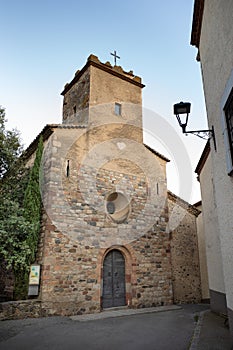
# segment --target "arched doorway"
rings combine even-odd
[[[106,256],[103,263],[103,288],[102,303],[102,307],[105,308],[121,306],[126,305],[126,300],[125,277],[125,260],[123,255],[120,251],[115,249],[110,251]]]

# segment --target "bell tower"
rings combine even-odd
[[[144,86],[141,81],[140,77],[134,75],[133,71],[125,72],[122,67],[115,65],[113,66],[108,62],[102,64],[96,56],[90,54],[84,67],[76,72],[74,77],[71,82],[66,84],[62,93],[64,97],[63,104],[63,124],[78,125],[84,127],[92,126],[101,122],[107,123],[111,122],[116,123],[129,121],[142,128],[142,95],[141,91]]]

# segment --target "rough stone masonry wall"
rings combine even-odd
[[[97,312],[101,309],[102,281],[102,271],[103,259],[106,251],[112,248],[121,250],[125,257],[126,263],[126,302],[133,307],[141,307],[168,304],[172,303],[172,294],[170,248],[169,235],[166,230],[168,215],[166,196],[163,201],[156,200],[156,209],[159,214],[154,217],[154,221],[145,232],[143,230],[152,216],[152,205],[147,203],[148,189],[145,177],[138,169],[138,174],[124,173],[114,170],[101,168],[96,175],[95,182],[91,181],[92,172],[85,172],[77,178],[78,164],[74,162],[68,177],[61,161],[61,154],[58,150],[61,144],[57,138],[53,138],[44,162],[44,181],[45,203],[49,211],[43,215],[43,224],[38,261],[42,266],[40,293],[39,297],[49,314],[71,315],[80,313]],[[116,223],[109,218],[105,211],[98,210],[89,203],[88,196],[98,190],[98,200],[104,202],[105,195],[125,183],[130,183],[134,191],[129,218],[122,223]],[[76,159],[77,147],[72,147],[73,154],[69,154],[69,159]],[[137,231],[138,236],[129,236]],[[59,177],[62,172],[62,182],[59,181]],[[127,192],[127,184],[123,186]]]
[[[131,212],[125,225],[127,235],[124,239],[129,243],[124,245],[131,253],[131,264],[136,264],[135,269],[132,269],[131,273],[132,293],[130,297],[130,305],[137,308],[161,305],[166,305],[172,303],[171,272],[170,249],[169,235],[166,229],[168,217],[167,200],[163,201],[163,207],[160,208],[160,216],[154,219],[153,223],[146,233],[140,235],[140,222],[136,223],[139,214],[141,222],[143,216],[145,222],[150,214],[150,209],[146,202],[148,191],[145,177],[128,174],[124,174],[113,171],[102,169],[98,177],[97,186],[101,183],[100,190],[103,194],[117,187],[117,183],[121,183],[125,181],[132,186],[135,192],[131,204]],[[135,225],[139,224],[138,229],[137,239],[128,239],[133,228],[130,220],[135,217]],[[110,223],[111,228],[118,224]],[[159,206],[159,202],[156,204]]]
[[[86,110],[89,106],[90,90],[90,80],[89,67],[87,70],[76,84],[72,86],[68,93],[64,96],[63,105],[63,123],[75,124],[76,125],[86,125],[88,120],[87,119],[87,115]]]
[[[99,298],[100,287],[99,283],[100,273],[96,273],[98,253],[97,249],[89,247],[88,245],[82,246],[59,231],[50,221],[45,213],[43,219],[44,223],[42,233],[38,261],[42,264],[40,294],[40,299],[42,300],[43,308],[47,309],[47,314],[69,315],[90,312],[100,311]]]
[[[46,316],[46,310],[43,310],[41,306],[41,301],[39,300],[21,300],[19,301],[12,301],[1,303],[0,304],[0,321],[2,320],[21,319],[28,318],[32,318]]]
[[[171,303],[173,299],[171,280],[173,271],[174,302],[194,302],[199,300],[200,286],[195,216],[181,205],[176,207],[178,217],[182,216],[182,220],[172,234],[172,243],[167,232],[168,210],[165,194],[163,203],[156,197],[157,215],[153,216],[154,223],[144,232],[147,223],[152,217],[153,208],[146,200],[151,189],[147,187],[147,181],[142,171],[128,162],[122,166],[113,161],[98,170],[89,168],[85,162],[80,167],[81,155],[86,149],[85,143],[75,142],[62,159],[60,148],[65,134],[63,129],[61,134],[54,135],[50,142],[49,151],[45,160],[45,191],[50,212],[44,220],[44,239],[43,252],[41,260],[42,266],[41,300],[48,305],[52,313],[70,314],[74,313],[99,311],[101,307],[102,283],[102,268],[104,253],[112,246],[123,250],[124,255],[127,259],[127,302],[134,307],[167,304]],[[131,203],[131,211],[128,220],[120,224],[111,220],[103,208],[106,196],[109,192],[123,189],[128,196],[133,188],[134,192]],[[93,145],[101,140],[98,132],[95,140],[86,134],[86,140]],[[158,188],[163,187],[166,173],[161,171]],[[69,177],[65,169],[66,159],[71,159]],[[169,201],[169,212],[173,212],[174,203]],[[129,238],[132,233],[138,232],[139,236]],[[61,182],[58,177],[63,177]]]
[[[166,232],[162,232],[161,227],[158,229],[155,225],[146,235],[132,244],[132,247],[137,256],[136,278],[135,289],[132,305],[138,308],[155,306],[172,304],[172,294],[171,273],[170,250],[169,236]]]
[[[97,312],[101,310],[101,301],[102,269],[103,257],[108,249],[100,249],[87,246],[81,247],[56,230],[57,229],[48,223],[45,228],[43,249],[43,258],[39,261],[42,265],[41,290],[40,298],[47,315],[67,315]],[[126,295],[126,304],[134,308],[138,308],[162,305],[167,305],[172,303],[172,291],[169,235],[165,231],[161,232],[157,227],[153,227],[146,235],[128,245],[122,246],[114,246],[109,248],[118,249],[123,252],[127,251],[128,256],[125,255],[127,269],[126,278],[126,284],[129,284]]]
[[[168,203],[170,214],[173,210],[173,217],[171,218],[171,227],[174,226],[175,228],[171,230],[171,251],[172,273],[173,284],[174,302],[177,303],[196,303],[201,301],[201,285],[199,261],[198,244],[197,238],[196,219],[197,212],[187,204],[184,207],[184,202],[175,196],[170,196]]]

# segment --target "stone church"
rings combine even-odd
[[[144,86],[140,77],[134,75],[133,71],[126,72],[119,66],[113,66],[108,62],[102,64],[96,56],[90,55],[82,69],[77,71],[71,82],[65,85],[63,92],[63,124],[47,125],[27,149],[28,165],[32,165],[40,134],[43,136],[44,146],[41,180],[41,189],[43,204],[41,231],[36,263],[40,266],[40,281],[37,295],[28,297],[39,304],[43,315],[68,315],[97,312],[107,308],[123,306],[138,308],[166,305],[185,302],[200,302],[202,298],[196,219],[200,211],[167,190],[166,175],[166,164],[169,160],[143,143],[142,106],[142,90]]]

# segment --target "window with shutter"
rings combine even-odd
[[[115,103],[115,114],[119,116],[121,115],[121,104],[117,103]]]
[[[233,175],[233,69],[228,80],[222,96],[220,105],[221,109],[221,119],[222,129],[225,147],[226,153],[226,161],[227,171],[228,175]]]
[[[226,150],[226,154],[227,170],[229,175],[231,175],[233,171],[233,120],[233,88],[226,103],[224,110],[223,131],[223,133],[225,146]]]

